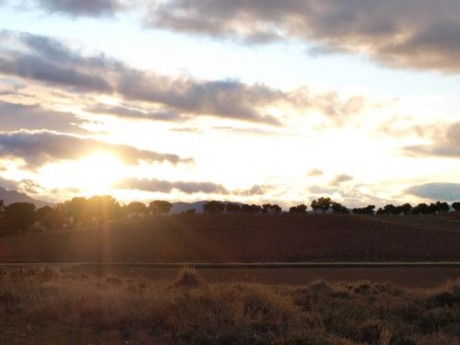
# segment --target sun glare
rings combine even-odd
[[[40,176],[44,183],[55,188],[73,188],[84,194],[103,194],[112,192],[113,184],[122,178],[126,167],[122,163],[116,156],[106,152],[95,152],[77,161],[56,164],[46,167],[40,172]]]
[[[98,152],[86,157],[79,162],[82,170],[89,173],[88,179],[85,182],[87,188],[92,191],[104,190],[111,187],[113,183],[120,179],[123,165],[116,157],[110,154],[102,152]]]

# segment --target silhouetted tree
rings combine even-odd
[[[145,204],[141,202],[133,201],[126,205],[125,211],[128,215],[137,214],[144,215],[148,215],[149,213],[149,209]]]
[[[5,230],[4,226],[5,208],[4,201],[2,200],[0,200],[0,234],[2,234]]]
[[[444,202],[437,201],[434,205],[433,203],[433,208],[435,212],[441,213],[441,212],[445,213],[449,212],[450,207],[449,207],[448,203]]]
[[[352,212],[355,214],[374,214],[375,210],[375,205],[369,205],[363,208],[356,208],[352,209]]]
[[[87,202],[86,198],[82,197],[75,197],[69,201],[64,202],[64,207],[68,215],[71,219],[71,224],[76,225],[80,223],[84,223],[88,220],[84,218],[86,217],[85,212],[87,206]]]
[[[307,206],[304,204],[299,204],[301,205],[294,206],[289,208],[289,213],[294,214],[307,214]]]
[[[460,202],[453,202],[451,206],[453,207],[456,212],[460,212]]]
[[[239,204],[235,203],[228,203],[225,205],[225,209],[227,213],[239,213],[241,210],[241,206]]]
[[[241,210],[243,213],[258,214],[263,212],[263,208],[259,205],[253,204],[244,204],[241,206]]]
[[[203,205],[203,211],[209,213],[221,213],[225,211],[225,205],[223,202],[217,201],[209,201]]]
[[[149,209],[152,214],[157,215],[168,214],[173,206],[170,202],[166,201],[156,200],[149,203]]]
[[[35,212],[35,221],[39,223],[41,226],[47,230],[53,230],[61,228],[63,225],[63,217],[60,211],[59,207],[54,208],[50,206],[43,206],[45,207],[38,208]]]
[[[383,211],[384,209],[384,214],[391,215],[400,215],[402,211],[401,210],[400,208],[395,206],[392,204],[388,204],[384,206]]]
[[[273,204],[272,207],[272,213],[276,214],[280,214],[282,212],[282,208],[278,205],[277,204]]]
[[[412,205],[408,203],[406,203],[400,206],[399,207],[400,213],[404,213],[402,214],[406,215],[410,214],[412,209]]]
[[[93,222],[104,222],[122,217],[121,206],[116,199],[109,195],[103,195],[101,196],[94,196],[88,199],[86,203],[85,213],[88,218]]]
[[[282,210],[280,206],[275,204],[265,204],[263,205],[262,206],[262,213],[267,214],[277,214],[281,213]]]
[[[420,203],[412,209],[411,213],[416,215],[419,214],[428,214],[432,212],[433,211],[429,208],[431,207],[425,203]]]
[[[11,233],[17,233],[23,231],[27,231],[30,226],[34,223],[35,219],[35,205],[31,203],[23,202],[18,202],[6,206],[5,211],[5,216],[4,218],[6,230]]]
[[[332,204],[331,206],[334,213],[342,213],[346,214],[350,212],[349,211],[346,207],[341,204],[337,202],[332,202]]]
[[[321,211],[326,212],[332,205],[332,200],[328,197],[321,197],[317,200],[313,200],[311,204],[312,209],[315,211]]]

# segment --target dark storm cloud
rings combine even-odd
[[[348,52],[367,56],[387,65],[406,68],[433,69],[458,73],[460,69],[460,23],[458,15],[460,11],[460,2],[456,0],[407,0],[402,2],[398,0],[335,0],[329,1],[307,0],[242,0],[238,1],[216,0],[170,0],[168,1],[154,1],[145,18],[146,25],[188,33],[222,37],[257,43],[277,40],[300,39],[313,48],[316,54],[323,52]]]
[[[47,110],[38,105],[23,105],[4,102],[0,101],[0,131],[16,131],[22,129],[27,129],[31,130],[36,129],[43,129],[66,132],[85,132],[77,126],[83,123],[75,114]]]
[[[85,16],[92,17],[109,16],[113,15],[122,8],[120,1],[116,0],[35,0],[38,6],[50,12],[57,12],[66,14],[72,16]]]
[[[126,164],[132,165],[136,165],[141,161],[145,161],[150,163],[157,162],[168,162],[172,164],[183,163],[191,163],[191,159],[183,159],[176,155],[172,154],[163,154],[145,150],[141,150],[130,146],[118,144],[112,144],[92,139],[88,139],[47,131],[29,131],[23,130],[15,132],[0,132],[0,158],[19,158],[24,160],[27,167],[33,169],[48,163],[64,160],[77,160],[95,152],[106,152],[112,154],[117,157]]]
[[[446,201],[460,201],[460,184],[456,183],[429,183],[410,187],[406,191],[406,193],[417,196],[421,198],[425,198],[433,200]]]
[[[444,133],[442,133],[433,138],[435,142],[431,145],[423,145],[406,147],[403,151],[407,154],[413,156],[434,156],[445,157],[460,158],[460,122],[452,124],[445,129]]]
[[[204,193],[209,194],[229,194],[229,191],[224,186],[209,182],[189,182],[179,181],[173,182],[154,179],[136,179],[126,179],[118,183],[116,187],[123,189],[133,189],[150,192],[169,193],[175,190],[188,194]]]

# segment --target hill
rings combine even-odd
[[[151,217],[134,221],[122,221],[99,227],[33,234],[0,238],[0,262],[188,262],[291,262],[314,261],[460,261],[460,231],[440,229],[423,229],[407,225],[387,222],[378,217],[371,218],[349,215],[281,215],[277,216],[255,215],[206,215],[180,215]]]
[[[39,200],[34,199],[27,195],[14,190],[8,190],[4,188],[0,187],[0,200],[3,200],[5,205],[7,205],[18,202],[26,202],[35,204],[37,208],[52,204],[45,201]]]

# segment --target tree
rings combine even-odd
[[[277,204],[273,204],[272,207],[272,213],[276,214],[280,214],[282,212],[282,208],[278,205]]]
[[[307,214],[307,206],[304,204],[299,204],[301,205],[294,206],[289,208],[289,213],[294,214]]]
[[[170,202],[166,201],[159,200],[155,200],[155,201],[150,202],[148,207],[150,211],[153,215],[160,215],[169,213],[173,205]]]
[[[406,215],[410,214],[412,209],[412,205],[408,203],[406,203],[400,206],[399,207],[401,212],[405,215]]]
[[[125,210],[128,215],[136,214],[144,215],[148,215],[149,211],[149,210],[145,204],[141,202],[133,201],[126,206]]]
[[[385,214],[390,215],[399,215],[401,214],[401,210],[397,207],[392,204],[386,204],[383,209]]]
[[[281,213],[282,210],[280,206],[275,204],[265,204],[263,205],[262,206],[262,213],[267,214],[277,214]]]
[[[243,204],[241,207],[242,212],[246,213],[257,214],[261,213],[263,212],[263,208],[259,205],[253,204]]]
[[[62,226],[63,222],[62,216],[60,213],[58,208],[54,208],[49,206],[43,206],[45,207],[38,208],[35,212],[35,221],[37,222],[47,230],[52,230],[57,229]]]
[[[369,205],[363,208],[356,208],[352,209],[352,212],[355,214],[374,214],[375,210],[375,205]]]
[[[430,206],[425,203],[420,203],[412,209],[411,213],[416,215],[419,214],[428,214],[432,212],[430,208]]]
[[[5,208],[4,201],[2,200],[0,200],[0,233],[3,233],[5,229],[4,230],[4,226]]]
[[[71,224],[76,225],[80,223],[84,223],[88,220],[85,219],[86,215],[85,214],[87,200],[83,197],[75,197],[69,201],[64,202],[64,208],[66,212],[71,219]]]
[[[446,202],[442,202],[438,201],[433,205],[433,210],[434,208],[435,212],[442,212],[446,213],[449,212],[450,207],[449,206]]]
[[[23,202],[18,202],[6,206],[4,219],[5,223],[6,231],[13,233],[17,233],[23,231],[27,231],[30,226],[34,223],[35,219],[35,205],[31,203]]]
[[[86,216],[92,221],[101,222],[99,221],[105,222],[111,220],[120,218],[122,215],[121,206],[116,199],[109,195],[103,195],[101,196],[97,195],[92,197],[87,200],[85,209],[84,211]]]
[[[315,211],[319,211],[326,212],[332,205],[332,200],[328,197],[321,197],[317,200],[313,200],[311,204],[312,209]]]
[[[241,210],[241,206],[239,204],[235,203],[228,203],[225,205],[225,209],[227,213],[239,213]]]
[[[456,212],[460,212],[460,202],[453,202],[451,206],[453,207]]]
[[[331,206],[334,213],[342,213],[346,214],[350,212],[349,211],[346,207],[341,204],[337,202],[332,202],[332,204]]]
[[[217,201],[209,201],[203,205],[203,211],[209,213],[221,213],[225,211],[225,205],[223,202]]]

